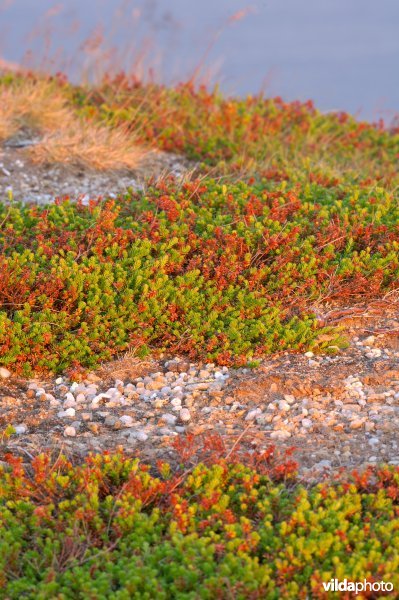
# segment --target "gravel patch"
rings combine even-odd
[[[249,451],[262,450],[274,445],[284,451],[294,446],[301,473],[310,479],[344,468],[361,468],[368,464],[382,463],[399,464],[397,433],[399,426],[399,351],[374,345],[370,340],[355,338],[349,348],[334,357],[284,353],[263,361],[258,369],[235,369],[208,364],[189,362],[183,357],[148,363],[139,376],[103,379],[93,372],[82,382],[74,382],[62,377],[44,382],[34,380],[20,384],[12,392],[11,387],[0,395],[0,419],[3,427],[12,424],[16,433],[3,442],[3,452],[22,445],[28,452],[61,446],[78,455],[122,447],[127,454],[137,454],[146,459],[166,458],[173,454],[172,445],[176,438],[189,434],[218,433],[232,442],[241,435]],[[12,378],[5,380],[11,386]]]
[[[79,165],[56,164],[38,165],[32,163],[27,152],[28,148],[38,140],[20,135],[15,139],[4,143],[0,150],[0,197],[2,201],[8,201],[11,197],[18,202],[44,204],[52,202],[57,198],[69,197],[73,200],[79,199],[84,203],[88,203],[90,199],[101,197],[114,198],[130,189],[135,190],[144,189],[145,181],[152,177],[157,178],[167,175],[171,175],[180,178],[192,172],[197,166],[183,157],[169,153],[157,151],[151,151],[143,159],[137,169],[131,171],[127,170],[99,171]]]

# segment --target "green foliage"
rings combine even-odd
[[[399,583],[399,471],[397,467],[373,469],[337,484],[319,484],[306,489],[293,481],[279,483],[262,462],[256,467],[220,459],[209,465],[199,464],[186,474],[171,472],[168,464],[159,465],[159,476],[151,475],[145,466],[119,455],[90,456],[80,466],[73,466],[61,455],[54,464],[45,454],[34,459],[29,469],[23,469],[20,459],[10,456],[0,469],[0,598],[62,599],[151,598],[201,599],[226,598],[326,598],[322,584],[332,578],[391,582],[397,590]],[[278,472],[284,476],[284,463]]]
[[[244,98],[226,98],[217,90],[197,89],[189,83],[170,88],[154,85],[140,85],[137,81],[132,84],[122,76],[113,81],[108,81],[94,91],[83,88],[72,88],[69,92],[81,114],[103,120],[112,125],[127,124],[144,143],[154,143],[165,150],[181,153],[192,159],[201,161],[207,166],[216,167],[218,172],[236,172],[245,177],[253,173],[284,180],[288,177],[319,179],[332,182],[342,179],[350,182],[367,180],[370,186],[382,180],[393,188],[398,184],[397,161],[399,149],[399,129],[388,131],[381,122],[375,125],[359,121],[345,113],[320,113],[311,102],[285,102],[280,98],[266,98],[261,95]]]
[[[359,186],[324,186],[316,183],[296,184],[263,180],[258,182],[222,184],[209,180],[181,185],[171,180],[141,193],[129,193],[115,201],[91,202],[89,207],[64,201],[47,207],[0,205],[0,221],[8,214],[0,234],[0,362],[28,372],[30,368],[57,371],[76,365],[91,366],[124,350],[133,349],[143,354],[156,348],[187,353],[194,358],[205,357],[227,364],[243,364],[263,354],[288,348],[333,352],[345,344],[339,331],[321,327],[311,310],[314,302],[376,297],[394,285],[399,275],[398,236],[399,208],[394,194],[377,187],[372,192]]]
[[[163,182],[143,193],[130,193],[116,201],[94,202],[86,207],[65,202],[42,208],[17,206],[13,200],[0,205],[0,362],[26,374],[34,370],[61,371],[68,367],[89,367],[128,349],[142,356],[155,349],[186,353],[193,358],[213,359],[222,364],[246,364],[268,353],[288,349],[335,352],[346,343],[339,331],[321,327],[313,312],[313,306],[329,301],[344,303],[376,297],[394,287],[399,274],[398,191],[397,160],[399,153],[399,132],[357,121],[344,113],[321,115],[311,104],[253,97],[238,99],[223,98],[217,90],[196,89],[188,84],[171,88],[130,82],[123,75],[92,90],[73,86],[60,77],[53,82],[75,110],[91,122],[105,121],[114,126],[127,126],[139,140],[203,161],[203,169],[230,176],[217,181],[205,177],[191,183]],[[3,76],[0,85],[7,85],[17,76]]]

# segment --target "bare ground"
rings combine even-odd
[[[195,169],[195,165],[182,157],[173,154],[157,151],[151,151],[146,154],[136,169],[132,170],[124,170],[101,171],[87,168],[81,164],[65,163],[36,165],[32,162],[29,156],[29,148],[36,143],[40,138],[30,131],[21,131],[15,136],[6,141],[0,149],[0,198],[7,201],[11,194],[15,201],[43,204],[51,202],[57,197],[61,198],[67,196],[74,200],[78,197],[87,202],[89,198],[102,197],[112,197],[125,192],[130,188],[134,190],[142,188],[145,180],[152,177],[157,178],[170,173],[178,178]]]

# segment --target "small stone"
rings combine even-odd
[[[291,437],[291,433],[289,431],[285,430],[276,430],[272,432],[270,437],[273,439],[282,440],[289,439],[287,438]]]
[[[66,426],[64,430],[64,436],[73,437],[77,436],[76,435],[76,431],[75,427],[71,426]]]
[[[57,415],[58,417],[63,418],[67,417],[71,417],[75,416],[75,409],[71,407],[63,411],[60,411]]]
[[[58,377],[55,381],[56,386],[57,385],[61,385],[63,383],[63,379],[62,377]]]
[[[129,383],[125,386],[124,387],[124,391],[125,395],[126,393],[135,392],[136,390],[136,386],[134,384],[130,383]]]
[[[375,437],[371,437],[368,441],[369,445],[376,445],[380,444],[380,442],[379,438]]]
[[[170,386],[163,386],[160,390],[161,393],[167,395],[171,393],[172,389]]]
[[[204,379],[209,378],[210,374],[208,370],[203,369],[199,371],[199,378]]]
[[[14,426],[15,433],[18,435],[21,435],[27,432],[27,427],[25,424],[22,424]]]
[[[154,391],[161,390],[164,386],[164,382],[154,381],[152,381],[145,385],[148,390]]]
[[[190,421],[191,417],[190,411],[186,408],[182,408],[180,411],[179,416],[181,421],[186,422]]]
[[[290,405],[295,403],[296,401],[296,400],[295,396],[291,395],[284,395],[284,400],[290,404]]]
[[[164,436],[176,436],[178,435],[177,432],[169,430],[169,429],[165,427],[158,429],[158,434]]]
[[[308,358],[312,358],[314,355],[314,353],[310,351],[307,352],[303,355]]]
[[[363,427],[364,423],[364,421],[359,419],[354,419],[356,420],[351,421],[350,426],[351,429],[359,429]]]
[[[313,424],[312,420],[307,418],[303,418],[305,419],[302,419],[301,423],[304,428],[307,429],[311,428]]]
[[[90,421],[92,419],[93,413],[89,412],[85,412],[81,413],[81,418],[85,421]]]
[[[0,367],[0,378],[6,379],[10,377],[11,376],[11,372],[7,369],[4,367]]]
[[[88,426],[89,430],[96,435],[99,433],[100,429],[100,425],[97,423],[89,423]]]
[[[288,402],[284,401],[279,401],[278,403],[278,407],[281,411],[286,412],[287,412],[290,410],[290,406]]]
[[[60,407],[61,405],[61,401],[57,400],[54,398],[53,398],[49,400],[50,407]]]
[[[192,386],[192,389],[201,390],[206,390],[210,387],[210,383],[205,382],[201,382]]]
[[[256,419],[256,417],[260,416],[262,413],[262,411],[259,407],[248,412],[245,418],[245,421],[252,421]]]
[[[70,393],[71,398],[67,398],[64,403],[63,405],[64,409],[66,409],[77,406],[76,405],[76,401],[74,397]]]
[[[177,397],[174,397],[171,401],[171,405],[175,407],[177,407],[181,406],[182,401],[181,398]]]
[[[123,426],[126,427],[131,427],[133,423],[133,419],[131,416],[127,415],[124,415],[120,417],[120,420]]]
[[[177,417],[176,416],[169,413],[163,413],[161,417],[162,421],[168,425],[173,425],[176,423],[177,419]]]
[[[147,434],[142,430],[138,430],[133,434],[136,440],[145,442],[148,438],[148,434]]]

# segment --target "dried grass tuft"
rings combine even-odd
[[[4,139],[14,134],[20,129],[25,128],[42,131],[56,129],[70,114],[70,109],[68,109],[66,99],[55,83],[50,81],[25,78],[17,78],[13,83],[0,86],[0,138]]]
[[[134,138],[120,129],[113,129],[93,123],[83,121],[76,118],[65,124],[58,131],[47,134],[39,143],[29,149],[29,153],[33,162],[41,164],[52,163],[67,163],[77,165],[81,165],[99,170],[120,169],[131,169],[136,167],[146,153],[143,149],[136,145]]]
[[[40,142],[29,148],[28,153],[33,161],[40,164],[63,163],[76,164],[100,170],[135,168],[147,152],[137,145],[133,134],[116,127],[112,128],[80,117],[72,107],[68,105],[68,100],[62,89],[56,82],[43,79],[16,78],[12,83],[0,85],[0,140],[5,140],[24,128],[39,132],[42,137]]]

